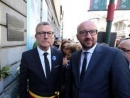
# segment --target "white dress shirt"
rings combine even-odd
[[[93,47],[88,50],[87,51],[82,49],[81,57],[80,62],[80,72],[81,74],[82,67],[83,63],[82,65],[84,58],[84,52],[87,52],[87,60],[86,71],[88,66],[88,65],[90,61],[92,55],[97,45],[97,42]]]
[[[50,72],[51,70],[51,66],[52,68],[51,61],[51,50],[49,46],[49,49],[46,51],[45,51],[41,50],[37,45],[37,48],[41,62],[43,70],[44,70],[45,78],[46,76],[46,72],[44,59],[44,55],[42,55],[46,52],[48,53],[47,57],[49,62],[50,68]]]

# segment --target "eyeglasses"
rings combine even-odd
[[[78,33],[79,34],[82,36],[86,36],[88,33],[92,36],[96,35],[97,34],[97,30],[93,30],[85,31],[87,30],[83,30]]]
[[[125,49],[127,48],[121,48],[119,47],[117,48],[125,52],[130,52],[130,50]]]
[[[51,36],[55,33],[51,31],[46,32],[42,31],[43,32],[38,32],[36,33],[43,37],[44,36],[47,34],[49,36]]]

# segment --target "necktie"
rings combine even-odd
[[[48,79],[50,75],[50,69],[49,62],[47,57],[48,53],[46,52],[42,55],[44,55],[45,66],[46,72],[46,78]]]
[[[87,52],[84,52],[84,59],[82,64],[82,68],[80,78],[81,83],[82,82],[86,71],[87,59]]]

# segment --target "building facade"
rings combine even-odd
[[[128,38],[130,38],[130,21],[129,17],[130,11],[128,10],[115,10],[114,13],[114,17],[112,22],[111,31],[111,32],[115,32],[117,33],[116,37],[116,41],[115,42],[121,39]],[[91,12],[90,10],[89,14],[90,20],[94,20],[98,25],[98,31],[101,31],[106,32],[107,20],[107,11],[93,11]]]

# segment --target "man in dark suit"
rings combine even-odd
[[[46,22],[41,22],[43,23],[39,23],[36,28],[36,32],[35,37],[38,43],[38,46],[35,48],[31,50],[24,52],[23,52],[21,60],[20,68],[19,85],[20,98],[51,98],[49,97],[57,98],[58,93],[60,86],[60,78],[62,67],[62,55],[61,51],[58,50],[51,47],[54,35],[53,29],[52,28],[50,24]]]
[[[121,41],[118,46],[118,48],[122,50],[125,54],[127,59],[129,62],[129,70],[130,68],[130,39],[126,39],[122,41]]]
[[[70,61],[70,68],[68,71],[68,79],[66,91],[66,98],[130,98],[130,73],[128,67],[128,62],[125,57],[123,53],[123,52],[118,49],[115,49],[107,46],[101,45],[97,43],[97,27],[95,23],[91,21],[85,21],[79,25],[77,29],[77,38],[81,44],[82,45],[82,49],[73,54]]]

